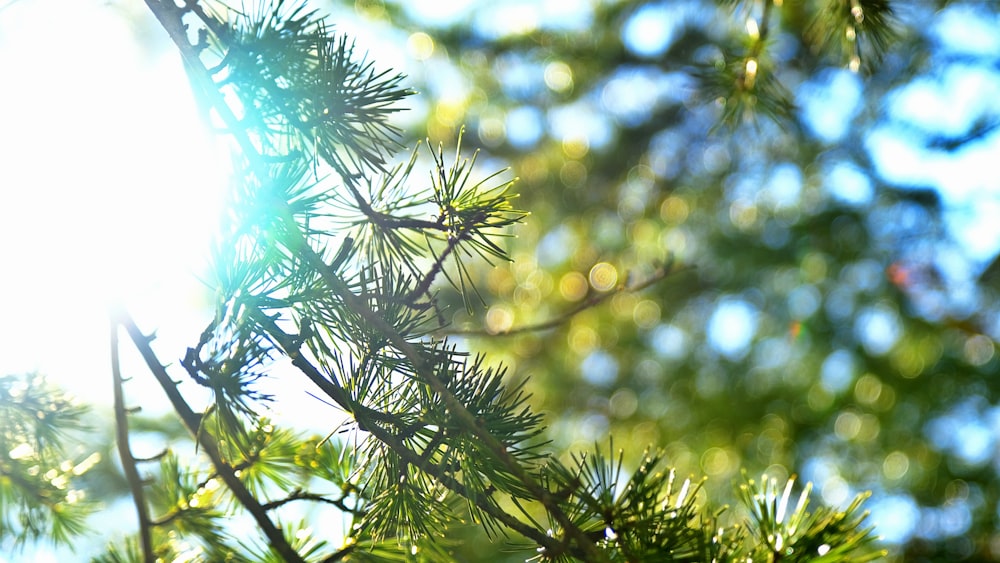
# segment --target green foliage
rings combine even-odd
[[[858,561],[872,560],[885,555],[875,551],[864,552],[865,546],[873,541],[872,528],[864,528],[863,523],[868,514],[859,509],[867,495],[860,495],[843,510],[822,507],[813,513],[807,511],[811,484],[807,484],[793,509],[789,503],[795,480],[790,478],[779,495],[777,482],[766,478],[760,487],[752,481],[740,486],[739,495],[745,506],[749,507],[751,519],[747,526],[753,548],[749,559],[768,561],[809,561],[813,562]]]
[[[678,487],[674,470],[662,471],[662,453],[652,455],[647,452],[630,476],[623,469],[623,453],[619,453],[618,460],[609,461],[598,449],[593,455],[574,455],[574,467],[566,468],[557,465],[552,467],[552,486],[557,491],[565,491],[569,498],[571,520],[606,551],[609,559],[626,561],[666,559],[677,561],[707,561],[712,559],[711,547],[705,541],[705,531],[715,529],[714,518],[705,518],[696,500],[700,485],[687,479]],[[568,557],[557,557],[552,560],[573,560]],[[551,523],[557,531],[559,524]]]
[[[868,69],[873,69],[879,59],[889,48],[894,37],[893,5],[887,0],[844,0],[827,2],[815,19],[810,32],[831,51],[840,53],[841,58],[853,69],[857,70],[864,63]]]
[[[99,555],[91,559],[92,563],[133,563],[143,561],[143,554],[138,537],[130,537],[125,539],[120,543],[108,545],[105,553]],[[165,542],[158,551],[158,556],[165,560],[177,560],[180,556],[173,548],[172,544]]]
[[[80,478],[100,460],[99,454],[67,449],[67,444],[87,430],[84,420],[86,408],[53,386],[40,374],[0,377],[0,542],[22,548],[29,541],[45,539],[55,543],[70,544],[74,537],[87,530],[87,518],[97,507],[80,486]]]
[[[328,31],[325,21],[301,2],[279,2],[273,4],[254,2],[239,9],[220,4],[216,12],[202,21],[210,29],[208,45],[220,62],[212,70],[221,85],[230,86],[242,101],[241,116],[258,125],[253,131],[282,150],[311,147],[339,173],[348,177],[362,175],[370,165],[380,169],[396,146],[397,130],[386,118],[398,109],[393,104],[411,93],[399,86],[403,77],[375,70],[374,63],[355,57],[353,44],[344,36],[338,37]]]
[[[304,522],[298,522],[293,526],[289,526],[287,536],[290,544],[294,550],[310,560],[321,560],[330,555],[331,551],[326,541],[316,538],[313,529]],[[282,563],[286,560],[277,552],[264,546],[254,545],[249,542],[240,541],[240,554],[233,553],[233,560],[237,560],[242,557],[246,557],[246,560],[261,563]]]
[[[218,545],[226,539],[224,519],[227,514],[217,506],[217,484],[196,465],[187,468],[174,453],[168,452],[160,458],[157,476],[149,492],[148,500],[165,537],[173,533],[181,537],[196,539],[204,545]]]

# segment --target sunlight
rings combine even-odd
[[[201,122],[179,59],[144,12],[96,0],[35,0],[10,4],[0,14],[0,65],[9,77],[2,94],[0,152],[4,163],[0,170],[0,259],[5,266],[0,285],[7,315],[0,331],[3,352],[0,375],[40,369],[88,400],[107,397],[107,304],[121,300],[139,319],[168,332],[179,323],[204,323],[204,316],[190,313],[204,307],[203,289],[198,279],[219,210],[228,160]]]

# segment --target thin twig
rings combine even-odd
[[[357,543],[353,543],[346,546],[322,560],[322,563],[333,563],[342,560],[352,553],[357,547]]]
[[[645,289],[659,282],[675,273],[687,270],[692,267],[673,268],[673,262],[669,261],[666,265],[662,266],[648,278],[636,284],[619,286],[615,291],[594,294],[574,307],[555,317],[545,321],[500,331],[491,331],[487,329],[470,329],[466,330],[452,329],[444,329],[437,332],[441,335],[507,337],[533,332],[538,332],[559,327],[583,311],[593,308],[601,304],[617,295],[625,293],[635,293]]]
[[[304,500],[328,504],[335,506],[343,512],[359,516],[363,516],[365,512],[360,509],[350,507],[344,502],[346,495],[338,499],[329,498],[325,495],[314,493],[310,493],[300,490],[295,490],[284,498],[269,502],[262,505],[265,510],[273,510],[292,502],[300,500]]]
[[[215,109],[225,125],[228,133],[232,135],[247,157],[256,167],[255,172],[262,181],[267,178],[266,169],[257,164],[263,161],[260,152],[246,133],[238,118],[233,114],[215,83],[202,62],[198,48],[188,41],[187,27],[183,20],[185,14],[192,12],[199,16],[206,24],[212,26],[215,34],[221,33],[221,29],[213,24],[214,20],[200,9],[197,2],[187,1],[184,7],[178,7],[173,0],[145,0],[147,5],[178,48],[184,62],[189,70],[189,75],[206,98],[208,105]]]
[[[429,296],[430,288],[437,276],[443,271],[444,265],[447,259],[457,248],[462,242],[466,241],[471,230],[464,224],[458,233],[448,238],[447,245],[440,255],[436,257],[432,266],[417,286],[408,293],[407,301],[412,304],[416,303],[422,296],[427,295]]]
[[[180,518],[183,513],[184,513],[185,509],[176,509],[163,516],[158,519],[151,521],[151,525],[158,527],[165,526],[176,520]]]
[[[123,472],[129,487],[138,518],[140,543],[144,563],[154,563],[156,559],[152,545],[151,532],[152,524],[146,502],[143,481],[137,469],[137,461],[130,448],[128,418],[123,389],[124,382],[121,374],[118,331],[118,323],[112,319],[110,327],[110,343],[116,435],[116,443]]]
[[[373,223],[384,229],[408,229],[419,230],[446,231],[450,228],[440,221],[433,221],[411,217],[398,217],[375,210],[366,203],[363,205],[359,204],[359,206],[367,218]],[[356,199],[361,198],[360,193],[357,194]]]

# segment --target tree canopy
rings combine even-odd
[[[868,560],[946,561],[999,559],[995,527],[1000,499],[996,470],[997,281],[990,261],[998,242],[970,244],[958,197],[996,182],[969,171],[997,144],[997,7],[980,3],[865,0],[671,2],[473,3],[433,20],[415,2],[187,2],[145,1],[178,50],[206,117],[230,141],[234,156],[232,186],[206,282],[214,299],[215,317],[186,351],[164,350],[121,309],[111,313],[117,462],[59,446],[83,424],[83,409],[36,375],[2,379],[3,456],[0,460],[0,541],[14,545],[45,537],[65,543],[83,531],[97,500],[130,497],[139,521],[134,539],[115,539],[98,561],[504,560],[625,561]],[[278,426],[269,417],[265,380],[287,376],[310,382],[322,436]],[[176,415],[152,421],[130,411],[127,379],[153,376]],[[149,375],[120,373],[119,336],[147,363]],[[166,447],[154,460],[131,452],[139,433]],[[386,68],[378,57],[394,49],[406,52],[402,69]]]

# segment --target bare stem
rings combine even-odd
[[[553,329],[563,325],[579,313],[598,306],[617,295],[624,293],[635,293],[654,285],[673,274],[688,268],[674,268],[672,262],[668,262],[647,279],[633,285],[623,285],[612,291],[595,294],[572,308],[557,316],[542,322],[516,327],[502,331],[490,331],[486,329],[454,330],[441,330],[439,334],[447,335],[505,337]]]
[[[131,452],[129,437],[128,414],[124,401],[123,380],[120,368],[118,325],[113,319],[110,328],[110,340],[116,434],[116,443],[123,471],[136,509],[139,528],[140,542],[144,563],[152,563],[156,560],[152,544],[151,533],[152,524],[146,502],[142,480],[137,468],[137,461]]]

